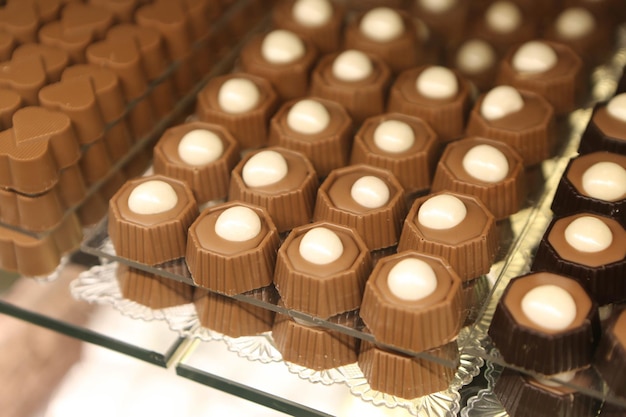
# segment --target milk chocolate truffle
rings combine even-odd
[[[311,82],[311,95],[317,96],[338,102],[346,108],[354,120],[358,124],[368,117],[379,114],[384,111],[387,94],[391,81],[391,73],[388,66],[379,58],[374,55],[353,49],[349,49],[340,53],[332,54],[322,57],[313,72]]]
[[[598,377],[593,370],[589,368],[576,372],[572,371],[546,378],[535,378],[523,374],[509,368],[505,368],[499,377],[493,391],[507,413],[519,417],[551,417],[555,415],[573,417],[583,417],[596,415],[600,407],[600,401],[571,387],[558,383],[561,381],[581,387],[597,390],[601,389]]]
[[[455,339],[461,327],[463,310],[460,278],[447,261],[440,257],[409,250],[385,257],[378,261],[367,282],[360,311],[361,318],[378,342],[388,345],[416,352],[420,352],[443,345]]]
[[[594,107],[592,115],[582,136],[578,151],[583,154],[599,151],[606,151],[626,155],[626,87],[623,92],[616,95],[606,102],[599,103]]]
[[[349,161],[349,154],[352,141],[352,120],[344,107],[333,101],[311,97],[312,98],[296,99],[285,103],[271,119],[270,127],[269,144],[301,152],[311,161],[319,177],[324,178],[331,170],[347,165]]]
[[[317,222],[293,229],[279,249],[274,278],[275,285],[281,296],[282,301],[286,307],[319,317],[326,318],[360,307],[364,287],[371,268],[371,258],[368,248],[354,229],[326,222]]]
[[[533,40],[511,48],[501,62],[497,78],[497,84],[510,85],[521,90],[528,90],[540,94],[551,103],[557,116],[566,114],[577,108],[582,94],[585,90],[585,83],[581,58],[568,46],[560,43],[544,40]]]
[[[411,10],[413,15],[421,19],[445,45],[456,42],[463,37],[466,32],[467,19],[469,12],[470,2],[459,0],[415,0]]]
[[[466,118],[471,106],[470,99],[470,83],[453,70],[439,66],[431,65],[411,69],[403,72],[397,77],[390,90],[388,105],[388,111],[401,113],[422,118],[435,130],[441,142],[449,142],[462,136],[465,126]]]
[[[196,288],[194,294],[194,305],[200,322],[202,326],[234,338],[245,336],[251,336],[270,331],[274,322],[275,313],[269,309],[233,299],[227,296],[216,293],[199,288]]]
[[[379,57],[387,64],[395,75],[403,71],[416,66],[424,62],[424,56],[423,46],[418,38],[418,32],[413,21],[406,13],[400,10],[381,6],[369,10],[347,24],[344,35],[344,45],[346,49],[356,49]]]
[[[476,38],[471,38],[466,40],[455,48],[451,48],[452,56],[448,58],[449,66],[456,69],[461,75],[475,86],[478,91],[486,91],[491,88],[494,84],[499,64],[499,60],[495,48],[488,42],[482,39]]]
[[[470,115],[466,131],[467,135],[480,136],[505,142],[519,153],[523,160],[525,166],[531,166],[541,162],[552,155],[556,144],[556,126],[553,108],[547,100],[536,93],[525,91],[520,91],[510,86],[499,86],[492,89],[477,100]]]
[[[520,210],[525,199],[526,191],[523,162],[518,153],[505,143],[484,138],[476,137],[468,137],[448,145],[438,163],[432,185],[431,192],[436,192],[445,190],[463,194],[474,195],[481,200],[498,221]]]
[[[549,225],[537,250],[532,267],[533,270],[545,270],[569,276],[577,280],[584,286],[599,305],[603,305],[626,300],[626,283],[624,279],[626,272],[626,232],[623,226],[613,219],[588,213],[580,213],[555,219]]]
[[[272,281],[279,238],[276,228],[267,211],[259,207],[237,201],[232,201],[205,209],[189,228],[186,255],[186,260],[189,270],[196,285],[227,295],[239,294],[269,285]]]
[[[401,398],[410,399],[427,395],[446,390],[454,378],[455,368],[435,361],[431,359],[405,355],[375,345],[362,340],[358,358],[358,364],[370,386],[374,390]],[[425,352],[430,356],[446,361],[458,363],[459,359],[458,347],[455,340],[440,347]]]
[[[214,200],[225,199],[227,195],[231,171],[239,160],[239,145],[229,132],[219,125],[202,122],[190,122],[173,127],[165,131],[154,148],[154,172],[160,174],[186,181],[193,191],[198,204]]]
[[[596,304],[582,286],[576,280],[557,274],[546,272],[534,272],[515,278],[509,282],[497,306],[488,333],[504,360],[508,363],[545,375],[552,375],[585,367],[591,363],[592,355],[599,338],[599,318]]]
[[[290,230],[297,226],[309,223],[312,218],[318,184],[318,176],[311,162],[302,153],[279,147],[272,147],[249,153],[240,161],[232,171],[229,192],[229,200],[240,200],[266,208],[280,233]]]
[[[283,29],[277,29],[265,34],[259,35],[249,41],[244,47],[240,55],[240,63],[243,71],[266,79],[271,83],[279,98],[283,101],[305,96],[308,92],[310,74],[318,57],[318,51],[310,40],[302,38],[290,31]]]
[[[498,240],[495,219],[491,213],[477,197],[447,192],[438,192],[418,199],[413,203],[404,223],[398,247],[398,252],[410,249],[425,253],[441,256],[447,260],[463,281],[469,281],[489,272],[494,261],[498,246]]]
[[[116,275],[122,296],[126,299],[133,301],[153,309],[162,309],[191,303],[194,289],[191,285],[176,280],[163,277],[135,268],[130,267],[123,264],[118,264]]]
[[[312,42],[321,54],[326,54],[339,50],[345,12],[344,8],[336,2],[329,0],[281,0],[274,7],[272,13],[272,21],[275,27],[288,30],[303,38],[308,39]]]
[[[551,208],[554,214],[558,216],[584,211],[612,217],[619,221],[626,228],[626,155],[620,155],[608,152],[595,152],[579,156],[571,159],[566,168],[561,178],[554,197]]]
[[[307,322],[295,319],[279,313],[276,317],[272,332],[273,339],[278,350],[282,355],[283,360],[318,371],[335,368],[357,362],[359,339],[355,338],[344,333],[313,325]]]
[[[318,190],[313,219],[317,221],[323,220],[352,227],[361,235],[370,250],[387,248],[396,244],[400,236],[401,226],[407,211],[403,188],[395,177],[390,171],[366,165],[360,164],[333,170],[323,182]]]
[[[153,265],[183,257],[185,253],[187,234],[187,230],[198,214],[197,205],[192,192],[186,183],[160,175],[154,175],[128,181],[110,200],[109,209],[108,233],[118,255],[138,262]]]
[[[612,393],[621,397],[626,397],[626,310],[623,306],[613,311],[608,325],[603,334],[595,356],[594,365],[603,379],[609,387]]]
[[[256,148],[267,145],[269,119],[275,112],[278,102],[277,96],[269,82],[262,78],[247,74],[238,73],[212,78],[198,95],[196,114],[199,120],[210,123],[220,124],[235,136],[240,145],[241,149]]]
[[[424,191],[430,188],[436,162],[439,145],[436,134],[426,122],[419,118],[397,113],[386,113],[366,120],[356,134],[353,141],[350,164],[366,164],[389,170],[394,174],[408,195]]]

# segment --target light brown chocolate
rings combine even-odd
[[[456,42],[463,37],[466,31],[470,6],[470,2],[458,1],[452,3],[449,9],[438,11],[433,11],[421,4],[421,0],[412,1],[411,11],[414,16],[420,19],[434,32],[433,35],[437,37],[444,46]]]
[[[391,346],[419,352],[443,345],[455,339],[464,320],[461,290],[461,280],[446,260],[440,257],[408,250],[380,259],[374,268],[367,282],[360,311],[361,318],[378,342]],[[437,280],[437,286],[431,294],[418,300],[412,301],[403,300],[393,294],[388,285],[388,275],[392,268],[403,259],[416,259],[424,262],[432,268]],[[388,323],[395,323],[391,327]]]
[[[129,267],[123,264],[118,264],[116,275],[122,296],[126,299],[130,300],[153,309],[163,309],[182,305],[190,303],[192,300],[194,288],[188,284],[175,280],[159,276],[140,269]]]
[[[46,72],[48,83],[57,82],[60,80],[62,72],[68,67],[70,62],[68,53],[61,49],[41,43],[30,43],[20,45],[13,51],[12,60],[17,60],[37,56],[41,58]]]
[[[33,42],[37,42],[37,32],[42,22],[41,21],[36,10],[31,3],[24,1],[11,1],[0,9],[0,28],[11,35],[18,44]]]
[[[186,262],[195,284],[213,291],[228,295],[239,294],[271,285],[279,242],[278,232],[267,211],[260,207],[238,201],[234,201],[214,206],[203,211],[189,228],[186,251]],[[230,241],[217,235],[215,225],[221,213],[230,208],[239,206],[250,208],[258,215],[261,221],[261,231],[256,237],[240,242]],[[254,265],[254,273],[251,273],[251,265]]]
[[[22,97],[16,92],[9,88],[0,88],[0,130],[6,130],[12,127],[12,119],[15,112],[23,106]]]
[[[279,249],[274,276],[274,283],[281,296],[282,301],[286,307],[322,318],[328,318],[344,312],[357,309],[361,304],[363,290],[371,268],[371,258],[368,248],[356,231],[350,228],[326,222],[316,222],[292,230]],[[318,265],[304,259],[300,253],[299,249],[302,239],[307,232],[316,227],[323,227],[336,233],[340,239],[343,246],[343,253],[339,259],[328,264]]]
[[[43,59],[39,56],[32,56],[0,63],[0,87],[9,89],[19,94],[24,105],[38,105],[38,92],[43,86],[47,84],[47,75]]]
[[[304,134],[296,131],[289,126],[288,115],[293,106],[298,103],[301,99],[294,99],[282,105],[270,121],[269,145],[282,147],[303,153],[311,161],[319,178],[325,178],[333,169],[348,165],[350,149],[352,141],[353,123],[345,108],[334,101],[312,97],[308,99],[318,102],[328,111],[330,118],[328,126],[319,133],[311,134]]]

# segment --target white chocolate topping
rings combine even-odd
[[[366,175],[358,179],[353,185],[351,189],[351,196],[359,205],[372,209],[382,207],[389,201],[390,193],[389,189],[385,182],[378,177]]]
[[[242,206],[233,206],[223,211],[218,217],[215,224],[215,233],[223,239],[233,242],[243,242],[255,238],[261,231],[261,221],[257,213],[248,207]]]
[[[410,301],[415,301],[420,300],[432,294],[437,289],[437,277],[432,267],[422,260],[413,258],[408,258],[402,260],[392,267],[387,278],[387,283],[390,290],[393,295],[403,300]]]
[[[496,55],[492,46],[484,40],[476,39],[472,39],[465,42],[459,49],[456,56],[456,67],[465,73],[472,74],[477,74],[493,66],[496,61]]]
[[[267,34],[263,40],[261,47],[261,54],[265,60],[273,64],[286,64],[291,63],[305,55],[305,46],[302,40],[297,35],[290,31],[281,29],[277,29]]]
[[[538,286],[529,291],[522,299],[521,303],[522,311],[530,321],[539,326],[550,330],[557,331],[563,330],[573,323],[576,317],[577,310],[575,302],[571,294],[559,286],[549,284]]]
[[[519,28],[522,22],[522,16],[520,10],[513,2],[507,1],[496,1],[489,6],[485,14],[485,19],[487,24],[493,31],[505,34],[511,33]]]
[[[451,9],[457,2],[457,0],[419,0],[421,7],[427,11],[431,13],[443,13]]]
[[[415,141],[415,135],[411,126],[404,122],[396,120],[386,120],[379,124],[374,131],[373,137],[375,145],[382,150],[389,153],[399,153],[404,152],[411,148]]]
[[[243,78],[233,78],[226,81],[220,88],[218,95],[218,102],[221,109],[227,113],[236,114],[244,113],[256,107],[260,99],[260,93],[258,87],[250,80]]]
[[[158,180],[148,180],[136,186],[131,192],[128,198],[128,207],[133,213],[145,215],[163,213],[170,210],[176,206],[178,199],[176,192],[171,185],[164,181]]]
[[[522,73],[541,73],[549,70],[555,66],[558,60],[557,54],[551,46],[541,41],[529,41],[522,45],[515,53],[512,60],[513,69]]]
[[[333,10],[329,0],[296,0],[292,8],[292,15],[297,22],[303,26],[312,27],[318,27],[327,23],[331,18],[333,14]]]
[[[179,157],[186,163],[193,166],[201,166],[215,161],[223,154],[224,148],[223,144],[219,137],[214,133],[205,129],[194,129],[183,136],[177,148]]]
[[[317,265],[324,265],[332,263],[342,256],[344,248],[340,238],[335,232],[325,227],[315,227],[306,232],[302,238],[299,245],[299,252],[303,259]]]
[[[482,102],[480,110],[482,116],[488,120],[496,120],[504,117],[510,114],[520,111],[524,106],[524,102],[522,96],[514,87],[502,85],[504,86],[498,86],[490,90],[485,96]]]
[[[568,371],[553,375],[545,377],[539,377],[535,379],[542,384],[549,387],[558,387],[562,385],[562,383],[567,383],[572,381],[577,373],[577,370]]]
[[[330,114],[324,105],[317,101],[309,99],[303,99],[294,104],[287,114],[287,123],[290,128],[297,132],[304,134],[315,134],[320,132],[327,128],[330,122]]]
[[[450,229],[458,225],[466,218],[467,210],[463,202],[455,196],[447,194],[441,194],[430,198],[423,203],[419,209],[418,214],[418,222],[422,225],[431,229],[442,230]]]
[[[473,177],[484,182],[493,183],[501,181],[507,176],[509,169],[508,161],[503,153],[493,146],[485,144],[481,144],[475,146],[467,152],[462,161],[463,167],[468,174]]]
[[[622,199],[626,196],[626,170],[620,165],[616,163],[607,161],[603,161],[594,164],[585,171],[582,176],[582,187],[585,193],[594,198],[606,201],[616,201]]]
[[[332,73],[334,77],[340,80],[348,82],[354,82],[363,80],[370,76],[373,71],[373,67],[371,59],[363,52],[356,50],[346,50],[337,56],[334,61],[332,67]]]
[[[258,187],[270,185],[276,183],[285,178],[288,173],[288,166],[284,157],[278,152],[271,150],[265,150],[259,152],[251,157],[245,164],[242,171],[242,177],[245,184],[250,187]]]
[[[607,105],[607,112],[613,117],[623,122],[626,122],[626,93],[622,93],[617,95],[610,99]]]
[[[581,7],[571,7],[562,11],[557,18],[555,24],[556,30],[559,36],[565,39],[576,39],[589,35],[595,28],[596,24],[594,16],[586,9]]]
[[[421,72],[417,78],[416,83],[417,91],[423,96],[434,99],[447,99],[455,96],[458,92],[458,82],[455,74],[448,68],[441,66],[431,66]]]
[[[564,231],[565,239],[570,246],[579,251],[589,253],[593,253],[602,251],[608,248],[611,244],[613,240],[613,236],[609,227],[598,218],[590,216],[581,216],[570,223]]]
[[[388,42],[399,37],[405,30],[402,18],[395,10],[387,7],[377,7],[367,12],[363,17],[360,23],[360,31],[368,38],[374,41],[381,42]]]

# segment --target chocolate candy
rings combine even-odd
[[[582,135],[578,151],[582,154],[585,154],[600,151],[606,151],[626,155],[626,136],[625,132],[626,126],[626,87],[623,92],[615,96],[608,101],[596,104],[588,124]]]
[[[127,299],[148,307],[155,309],[162,309],[187,304],[192,301],[193,291],[193,287],[185,283],[157,275],[138,269],[127,266],[123,264],[118,264],[116,275],[122,296]]]
[[[626,397],[626,311],[623,307],[615,310],[611,316],[610,320],[604,332],[596,353],[594,363],[595,367],[609,387],[612,393],[622,397]]]

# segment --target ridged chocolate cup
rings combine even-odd
[[[437,134],[440,142],[445,143],[455,140],[462,136],[465,128],[466,121],[471,105],[470,101],[471,87],[468,81],[454,69],[458,84],[458,92],[453,98],[438,100],[422,96],[417,90],[416,81],[418,77],[428,66],[422,66],[407,70],[398,75],[390,90],[387,108],[388,112],[396,112],[418,117],[426,121]]]
[[[337,331],[297,322],[292,318],[282,314],[277,314],[272,331],[272,335],[277,349],[282,355],[283,360],[318,371],[335,368],[357,362],[357,355],[359,343],[359,339]]]
[[[185,181],[190,185],[199,204],[214,200],[225,199],[228,193],[231,171],[240,159],[238,143],[228,131],[219,125],[202,122],[190,122],[173,127],[165,131],[153,149],[154,161],[154,172]],[[183,161],[178,152],[178,147],[185,134],[195,130],[204,130],[216,134],[223,145],[223,151],[219,158],[207,164],[199,166],[192,166]]]
[[[391,171],[399,181],[407,195],[424,191],[430,188],[435,167],[439,146],[436,134],[425,121],[419,118],[397,113],[388,113],[372,117],[366,120],[354,136],[350,160],[350,164],[366,164]],[[396,153],[387,152],[377,146],[374,139],[374,132],[381,123],[391,120],[406,123],[414,133],[415,140],[412,146],[404,152]]]
[[[274,277],[274,283],[281,296],[282,301],[286,307],[322,318],[328,318],[335,315],[359,308],[361,304],[363,291],[371,269],[372,260],[368,248],[354,229],[326,222],[317,222],[293,229],[281,246],[278,252]],[[339,238],[343,245],[343,253],[339,259],[328,264],[318,265],[310,262],[303,258],[299,251],[299,247],[304,236],[307,232],[319,226],[333,231]]]
[[[156,265],[185,256],[187,236],[187,230],[198,214],[198,208],[192,192],[186,183],[160,175],[154,175],[127,181],[111,199],[109,204],[108,233],[118,256],[149,265]],[[171,209],[165,212],[154,214],[140,214],[132,212],[128,205],[129,196],[136,186],[151,180],[157,180],[165,182],[172,186],[178,198],[176,205]]]
[[[367,282],[360,311],[361,318],[379,343],[417,352],[424,351],[448,343],[456,338],[464,320],[461,287],[461,280],[452,268],[443,258],[414,251],[406,251],[382,258],[375,266]],[[387,283],[390,270],[401,261],[406,259],[415,259],[427,263],[433,270],[437,279],[437,286],[433,293],[419,300],[413,301],[402,300],[392,293]]]
[[[614,218],[620,222],[626,228],[626,195],[614,201],[608,201],[592,197],[582,188],[582,177],[585,171],[596,163],[605,161],[615,163],[626,169],[626,155],[621,155],[608,152],[596,152],[588,154],[581,155],[570,160],[559,182],[551,207],[553,213],[557,216],[562,216],[578,212],[589,212]]]
[[[276,2],[272,12],[272,22],[274,27],[288,30],[312,42],[321,54],[325,54],[337,51],[340,47],[342,40],[342,31],[344,23],[345,12],[344,7],[334,2],[329,2],[332,9],[332,13],[328,21],[318,26],[310,26],[304,25],[297,21],[293,15],[292,11],[296,0],[283,0]]]
[[[534,272],[515,278],[509,282],[496,308],[488,333],[504,360],[508,363],[545,375],[550,375],[583,368],[591,364],[593,352],[600,338],[600,325],[597,307],[586,291],[576,280],[563,276],[546,272]],[[521,300],[527,292],[540,285],[555,285],[568,292],[573,298],[576,304],[576,318],[565,330],[556,331],[544,328],[534,323],[521,311]]]
[[[340,54],[335,53],[321,57],[311,76],[311,87],[310,92],[312,96],[316,96],[335,101],[343,105],[357,124],[362,123],[366,118],[374,116],[384,112],[388,91],[391,84],[391,72],[388,66],[383,60],[372,54],[367,54],[372,64],[372,73],[363,80],[355,81],[343,81],[334,76],[332,68],[335,60]]]
[[[481,113],[481,107],[486,94],[478,98],[470,114],[466,132],[467,136],[479,136],[501,141],[506,143],[518,152],[522,158],[525,166],[531,166],[539,163],[553,155],[555,149],[557,133],[553,107],[545,98],[533,92],[519,91],[524,103],[523,109],[494,120],[487,120]]]
[[[313,217],[314,221],[327,221],[348,226],[354,228],[363,239],[370,250],[382,249],[395,245],[399,240],[402,224],[407,211],[407,207],[402,186],[390,171],[362,164],[340,168],[332,171],[323,182],[318,190]],[[351,196],[351,188],[356,181],[365,176],[373,176],[383,181],[389,189],[389,199],[386,204],[378,208],[366,208],[355,201]]]
[[[198,286],[220,293],[230,295],[239,294],[271,285],[279,242],[279,236],[275,226],[267,211],[260,207],[238,201],[232,201],[214,206],[204,210],[189,228],[186,252],[186,262],[194,282]],[[231,207],[248,207],[258,215],[261,222],[261,232],[255,237],[242,242],[230,241],[219,236],[215,231],[215,224],[221,213]]]
[[[13,115],[13,128],[0,132],[0,186],[26,194],[36,194],[44,192],[52,188],[58,183],[61,170],[76,164],[81,156],[78,141],[70,119],[63,113],[39,107],[30,106],[21,108]]]
[[[370,386],[373,390],[405,399],[411,399],[446,390],[449,386],[454,377],[455,369],[436,362],[430,359],[409,356],[381,348],[369,342],[362,341],[358,358],[358,364]],[[454,341],[428,351],[427,353],[447,361],[459,361],[458,344]]]
[[[398,252],[410,249],[429,254],[440,256],[446,259],[464,282],[472,280],[484,274],[488,273],[494,261],[499,244],[499,238],[494,217],[482,202],[476,197],[468,195],[452,193],[444,191],[428,195],[415,200],[411,207],[404,223],[398,246]],[[418,219],[419,211],[423,204],[431,198],[439,195],[450,195],[459,199],[464,205],[467,211],[466,219],[451,229],[435,229],[422,225]]]
[[[127,266],[123,264],[118,264],[116,275],[122,296],[126,299],[130,300],[153,309],[163,309],[187,304],[192,301],[193,293],[193,287],[185,283],[153,274],[145,271]]]
[[[464,319],[463,326],[471,325],[475,323],[478,318],[481,311],[491,292],[491,286],[488,275],[481,275],[481,276],[472,280],[466,281],[463,282],[462,290],[462,294],[464,310],[463,315]]]
[[[447,10],[438,10],[434,11],[429,8],[424,6],[418,1],[413,1],[410,9],[413,16],[421,19],[439,40],[444,46],[457,41],[465,35],[470,6],[471,4],[467,2],[454,2]]]
[[[626,232],[623,226],[614,219],[583,212],[564,217],[553,219],[547,229],[537,249],[531,269],[537,271],[548,271],[572,277],[582,284],[600,306],[626,300],[626,284],[623,279],[626,272]],[[612,234],[612,244],[604,250],[597,252],[584,252],[577,250],[568,243],[565,237],[565,229],[576,219],[588,216],[600,220],[608,227]]]
[[[497,78],[497,84],[510,85],[521,90],[528,90],[540,94],[552,104],[556,116],[566,115],[580,105],[581,95],[586,91],[582,60],[570,47],[556,42],[542,41],[555,51],[557,55],[557,64],[549,70],[542,73],[533,74],[519,73],[512,67],[512,59],[520,45],[512,47],[501,62]]]
[[[626,310],[623,306],[613,312],[611,316],[610,321],[604,331],[600,342],[597,349],[594,361],[594,365],[598,372],[609,387],[611,392],[621,397],[626,397]]]
[[[582,134],[578,150],[579,154],[584,154],[603,151],[626,155],[626,122],[617,119],[609,114],[607,110],[607,102],[595,104],[592,115],[583,134]]]
[[[245,336],[252,336],[271,331],[274,321],[275,312],[271,310],[234,299],[223,295],[211,292],[197,287],[194,294],[194,304],[200,323],[204,327],[234,338]]]
[[[468,137],[449,144],[446,148],[438,163],[430,192],[451,191],[456,193],[473,195],[479,198],[491,212],[497,220],[503,219],[520,210],[525,200],[526,194],[526,184],[524,174],[523,160],[518,153],[505,143],[489,139],[477,137]],[[474,178],[467,173],[461,164],[466,153],[475,146],[484,144],[492,146],[502,152],[506,158],[509,166],[509,172],[503,180],[493,183],[488,183]]]
[[[562,385],[550,386],[545,385],[530,377],[509,368],[504,368],[493,388],[493,392],[509,415],[513,415],[517,417],[549,417],[557,415],[575,417],[585,417],[597,415],[601,404],[599,400],[574,389]],[[588,389],[601,390],[598,376],[589,368],[587,369],[576,373],[571,383]]]
[[[270,121],[269,145],[282,147],[303,153],[313,165],[319,177],[323,178],[334,169],[346,166],[349,161],[353,130],[352,120],[343,106],[333,101],[313,97],[306,99],[315,101],[320,104],[328,111],[330,118],[328,126],[319,133],[311,134],[304,134],[296,131],[289,126],[288,115],[293,106],[302,100],[296,99],[283,104]]]
[[[269,150],[278,152],[285,158],[288,168],[288,173],[285,178],[273,184],[257,187],[249,187],[243,179],[242,173],[245,165],[251,157],[260,151],[250,152],[232,169],[228,201],[239,200],[266,208],[280,233],[288,231],[296,227],[310,222],[313,214],[318,184],[318,176],[311,162],[302,153],[280,147],[270,147],[262,150]]]
[[[253,38],[245,45],[240,54],[240,63],[242,71],[264,78],[270,82],[280,100],[284,101],[300,97],[307,95],[309,88],[309,81],[311,72],[318,58],[318,53],[317,49],[312,42],[305,38],[300,38],[304,45],[304,55],[292,62],[276,64],[268,61],[262,56],[261,47],[264,39],[267,34],[259,34]]]
[[[200,121],[222,125],[235,136],[242,149],[258,148],[267,144],[269,121],[277,108],[278,98],[271,84],[263,78],[243,73],[236,73],[223,76],[212,78],[198,94],[196,114]],[[239,114],[231,114],[223,110],[219,104],[218,96],[221,86],[227,81],[235,78],[243,78],[251,81],[258,87],[260,95],[259,105],[249,111]]]
[[[79,247],[83,237],[81,226],[76,216],[71,213],[54,229],[40,237],[20,232],[12,228],[0,225],[0,269],[17,272],[23,276],[30,277],[45,276],[51,274],[58,266],[63,255]]]
[[[396,74],[408,69],[419,65],[424,62],[424,49],[418,37],[418,32],[412,19],[407,13],[399,9],[394,9],[400,16],[404,25],[404,31],[395,38],[389,41],[383,42],[371,39],[364,34],[359,27],[365,13],[361,14],[347,23],[344,33],[344,47],[347,49],[356,49],[379,57],[388,64],[392,72]]]

